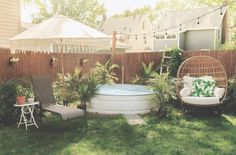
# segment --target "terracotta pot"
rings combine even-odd
[[[17,96],[17,103],[20,104],[24,104],[25,102],[25,96]]]

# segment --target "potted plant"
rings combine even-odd
[[[25,92],[25,88],[21,85],[16,85],[17,99],[17,103],[20,104],[24,104],[26,100],[25,101],[26,97]]]
[[[34,95],[32,91],[31,90],[27,90],[26,92],[27,102],[30,103],[34,102]]]

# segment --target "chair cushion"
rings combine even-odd
[[[220,101],[218,97],[195,97],[189,96],[187,97],[182,97],[183,102],[195,105],[211,105],[220,104]]]
[[[50,105],[48,106],[44,106],[43,109],[44,110],[59,114],[60,114],[63,120],[79,117],[84,116],[85,112],[81,109],[74,108],[60,105]]]
[[[212,77],[206,76],[198,78],[197,78],[193,80],[192,91],[192,96],[197,97],[213,97],[214,95],[214,90],[216,82],[215,81]]]
[[[215,87],[214,92],[214,96],[218,97],[220,99],[224,96],[225,90],[225,88],[223,88]]]
[[[196,78],[192,77],[188,76],[190,75],[185,75],[183,78],[183,80],[184,88],[188,88],[192,89],[192,86],[193,80]]]
[[[182,90],[181,88],[180,95],[182,97],[186,97],[191,95],[191,93],[192,93],[190,88],[183,88]]]

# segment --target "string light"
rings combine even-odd
[[[183,30],[182,29],[182,24],[180,24],[179,27],[179,31]]]
[[[143,39],[146,39],[146,35],[144,33],[143,35]]]
[[[158,31],[150,32],[141,34],[129,35],[129,38],[133,36],[134,36],[137,41],[138,37],[138,36],[143,35],[143,39],[146,40],[146,35],[148,35],[153,34],[153,38],[157,38],[156,32],[163,32],[164,30],[166,36],[167,35],[168,35],[167,31],[171,29],[173,29],[177,27],[178,29],[179,27],[179,31],[181,31],[183,27],[183,25],[188,23],[193,22],[197,20],[197,23],[199,26],[200,22],[200,18],[201,18],[210,14],[217,11],[218,10],[220,10],[220,15],[223,15],[223,8],[226,7],[231,4],[235,2],[236,2],[236,0],[234,0],[227,4],[219,7],[210,11],[195,18],[184,22],[180,24],[171,26],[163,29],[160,29],[158,26]]]
[[[200,22],[200,17],[198,17],[197,25],[198,24],[199,26]]]

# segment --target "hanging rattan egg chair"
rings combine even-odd
[[[216,59],[212,57],[208,56],[194,56],[185,60],[180,66],[177,73],[177,77],[178,81],[183,81],[183,77],[187,75],[191,77],[196,77],[194,78],[205,76],[212,76],[216,83],[216,87],[224,88],[225,91],[223,97],[219,99],[219,102],[215,103],[214,102],[210,104],[202,104],[202,100],[200,100],[194,103],[194,104],[186,102],[186,100],[184,101],[182,96],[180,94],[180,90],[184,87],[181,83],[177,88],[177,96],[179,97],[183,104],[188,105],[199,107],[205,107],[216,106],[222,103],[222,102],[226,96],[227,90],[227,75],[225,70],[222,64]]]

